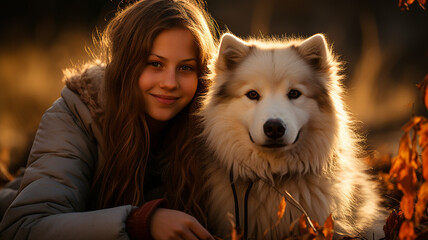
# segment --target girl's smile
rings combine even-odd
[[[159,103],[163,104],[170,105],[174,104],[179,98],[180,97],[177,97],[165,95],[149,94],[152,96],[158,101],[159,101]]]

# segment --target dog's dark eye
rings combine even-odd
[[[301,96],[301,92],[297,90],[293,89],[289,91],[288,96],[289,99],[296,99]]]
[[[252,90],[250,91],[245,95],[251,100],[259,100],[260,98],[260,96],[256,91]]]

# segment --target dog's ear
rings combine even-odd
[[[244,41],[230,33],[225,33],[221,38],[218,57],[216,63],[216,69],[222,71],[232,70],[243,60],[250,50],[250,48]]]
[[[306,61],[309,64],[317,70],[323,71],[327,69],[328,65],[329,49],[328,51],[327,43],[323,34],[316,34],[311,37],[305,40],[299,45],[296,47],[299,53]]]

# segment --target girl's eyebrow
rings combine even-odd
[[[151,53],[150,56],[154,56],[163,60],[167,60],[168,59],[164,57],[153,53]],[[187,58],[189,59],[184,59],[179,62],[197,61],[197,59],[195,58]]]

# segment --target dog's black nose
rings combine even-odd
[[[286,130],[286,125],[279,119],[269,119],[264,125],[263,127],[265,135],[270,138],[272,139],[276,139],[282,137],[284,134]]]

